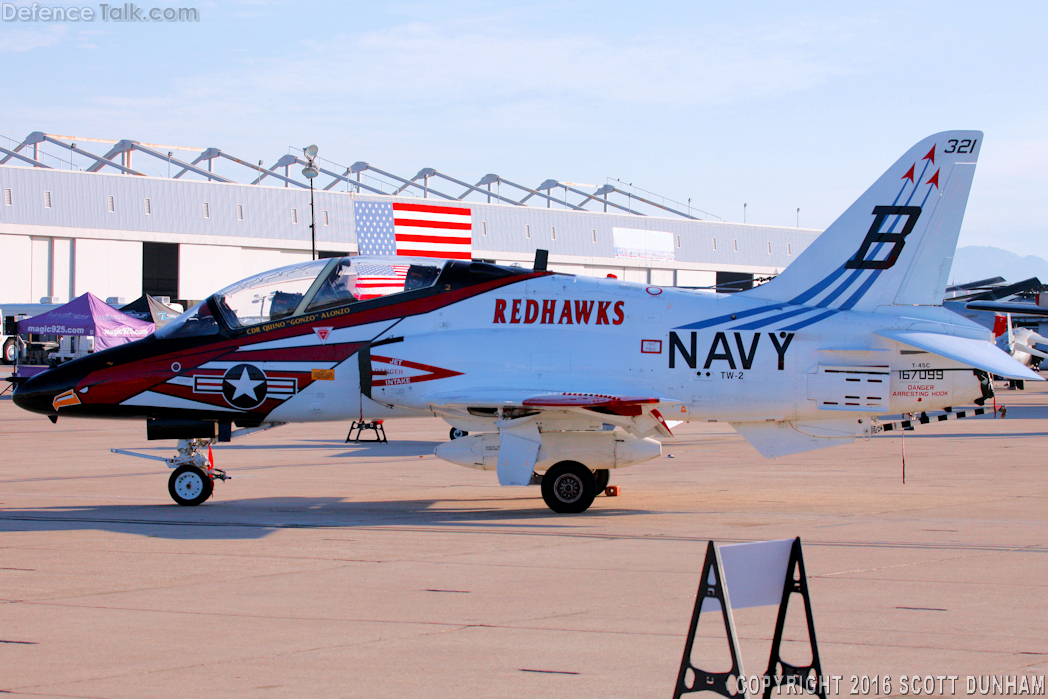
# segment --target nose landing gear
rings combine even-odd
[[[213,440],[207,439],[183,439],[178,442],[178,453],[173,459],[165,460],[175,469],[169,478],[168,489],[171,496],[177,504],[184,506],[194,506],[204,503],[213,493],[215,479],[225,481],[231,478],[222,470],[214,467],[210,452],[210,446]],[[207,446],[209,451],[206,458],[200,450]]]
[[[227,481],[231,478],[225,471],[214,467],[210,454],[210,446],[214,440],[197,438],[178,440],[177,453],[172,459],[138,453],[121,449],[111,449],[112,452],[136,457],[162,461],[174,470],[169,479],[168,492],[176,503],[183,506],[194,506],[204,503],[213,493],[215,480]],[[209,449],[207,457],[199,451],[205,447]]]
[[[205,472],[193,464],[185,464],[175,469],[169,478],[168,489],[171,496],[177,504],[184,506],[195,506],[203,503],[212,495],[214,487],[214,480]]]

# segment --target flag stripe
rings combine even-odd
[[[471,247],[467,244],[449,244],[443,241],[426,242],[424,241],[403,241],[397,245],[399,246],[401,255],[407,255],[406,250],[410,249],[415,250],[424,250],[432,252],[437,252],[441,250],[445,250],[459,252],[469,252]]]
[[[397,235],[398,246],[402,243],[429,243],[453,245],[462,245],[469,246],[471,243],[471,238],[454,237],[449,235],[399,234]]]
[[[470,215],[470,209],[465,207],[451,207],[393,202],[392,204],[394,211],[407,211],[424,212],[438,214]]]
[[[471,230],[472,226],[471,223],[462,223],[441,221],[409,219],[394,218],[394,226],[400,226],[426,228],[438,228],[452,230]]]
[[[471,252],[467,251],[463,252],[452,251],[445,248],[438,251],[422,250],[406,248],[399,252],[403,255],[415,257],[462,260],[468,260],[472,259]]]
[[[414,226],[399,226],[394,226],[395,234],[398,240],[402,235],[417,235],[428,236],[447,237],[471,240],[471,232],[455,229],[449,229]]]
[[[470,224],[471,219],[470,214],[459,215],[443,214],[434,214],[422,212],[409,212],[396,210],[394,215],[396,219],[415,220],[442,221]]]

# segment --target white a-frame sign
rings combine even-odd
[[[793,685],[821,699],[826,699],[800,540],[791,539],[716,546],[713,541],[709,542],[701,579],[674,694],[674,699],[693,692],[713,692],[732,699],[749,699],[750,691],[741,666],[739,649],[731,609],[779,604],[768,667],[762,679],[763,699],[770,699],[773,689],[784,684]],[[720,611],[726,633],[732,665],[730,670],[723,672],[709,672],[693,665],[692,652],[701,613]],[[811,665],[795,666],[781,660],[780,650],[789,601],[794,594],[799,594],[805,611],[812,656]]]

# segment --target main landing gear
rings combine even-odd
[[[610,469],[601,469],[596,471],[595,470],[596,485],[597,493],[603,492],[607,489],[610,479]]]
[[[558,513],[580,513],[589,508],[597,494],[604,491],[608,486],[611,472],[607,469],[601,469],[594,472],[578,462],[564,461],[554,465],[542,475],[540,484],[543,498],[549,508]]]

